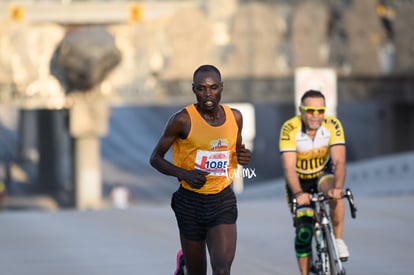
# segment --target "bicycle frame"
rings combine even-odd
[[[329,206],[327,202],[322,196],[321,194],[314,194],[312,199],[315,203],[315,216],[314,233],[316,258],[313,259],[313,263],[318,274],[325,274],[335,275],[339,274],[344,275],[345,271],[338,253],[333,232],[333,228],[329,211]]]
[[[312,201],[314,204],[315,214],[315,218],[313,234],[313,249],[311,264],[311,271],[319,275],[346,275],[345,269],[339,256],[336,245],[332,222],[330,214],[330,208],[328,202],[331,198],[322,193],[312,194]],[[356,209],[353,198],[353,194],[349,188],[343,193],[343,198],[347,198],[348,200],[352,218],[356,217]],[[295,215],[297,204],[295,197],[293,200],[293,215]]]

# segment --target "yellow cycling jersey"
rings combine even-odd
[[[336,117],[326,116],[321,125],[317,130],[313,139],[307,134],[300,115],[298,115],[285,122],[281,129],[279,141],[279,149],[281,153],[286,152],[296,152],[297,156],[296,170],[300,179],[313,179],[319,176],[324,170],[330,161],[329,150],[330,146],[341,144],[345,144],[345,137],[343,128],[341,123]]]

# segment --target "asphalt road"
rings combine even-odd
[[[173,274],[175,266],[175,255],[179,246],[178,237],[174,216],[167,203],[136,205],[126,210],[108,209],[88,211],[65,210],[61,211],[5,211],[0,214],[0,274],[11,275],[123,275],[149,274],[160,275]],[[357,219],[351,219],[348,210],[344,237],[350,249],[351,257],[345,265],[348,274],[368,275],[411,274],[412,270],[414,239],[412,235],[414,228],[414,196],[401,194],[397,196],[376,196],[365,195],[359,196],[354,190],[358,211]],[[274,198],[242,195],[239,199],[238,244],[236,257],[233,265],[232,274],[276,275],[298,274],[293,249],[293,232],[290,216],[283,198],[279,195]]]

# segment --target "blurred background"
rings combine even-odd
[[[342,120],[347,140],[347,160],[353,162],[406,152],[414,151],[414,22],[414,1],[293,0],[253,1],[242,0],[110,1],[51,0],[11,1],[0,2],[0,176],[3,208],[25,208],[29,197],[40,207],[69,208],[98,208],[112,202],[115,187],[127,188],[132,203],[167,202],[177,186],[176,180],[158,173],[148,163],[149,156],[169,116],[194,100],[191,85],[193,71],[201,64],[214,64],[221,70],[224,83],[223,102],[240,105],[245,115],[244,137],[253,152],[251,163],[246,167],[243,188],[251,188],[282,177],[278,148],[279,129],[282,123],[296,112],[295,97],[298,87],[298,71],[306,67],[311,73],[301,81],[313,82],[313,77],[318,77],[318,86],[323,92],[335,94],[334,113]]]

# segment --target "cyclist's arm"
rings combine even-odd
[[[296,152],[292,152],[286,151],[288,152],[282,152],[281,156],[284,173],[285,180],[288,186],[296,198],[298,205],[305,205],[310,204],[311,194],[304,193],[300,185],[299,178],[296,172]]]
[[[298,176],[296,172],[296,152],[282,152],[281,155],[282,163],[284,174],[285,180],[288,186],[292,192],[294,194],[298,194],[302,192]]]
[[[339,199],[342,191],[344,187],[345,178],[346,174],[346,152],[345,145],[341,144],[337,145],[331,146],[330,150],[330,154],[334,167],[334,183],[335,189],[334,194],[329,194],[333,197]]]

